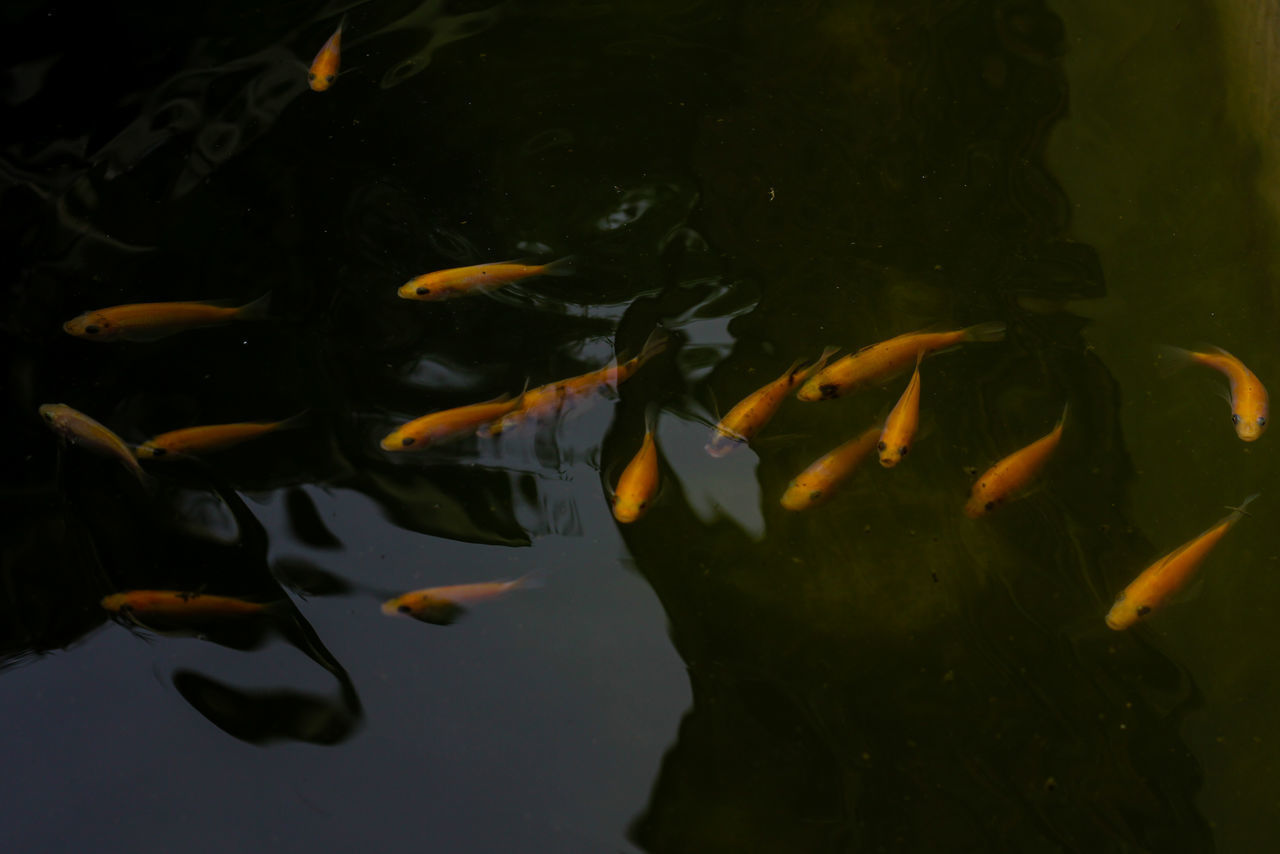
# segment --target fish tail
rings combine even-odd
[[[277,423],[274,428],[275,431],[299,429],[307,426],[315,420],[314,413],[309,408],[296,414]]]
[[[1228,519],[1233,522],[1244,516],[1251,516],[1247,509],[1252,502],[1260,496],[1260,493],[1254,493],[1248,496],[1237,506],[1226,506],[1232,512]]]
[[[236,314],[237,318],[243,320],[262,320],[267,318],[271,301],[272,293],[269,291],[262,296],[239,308]]]
[[[669,333],[663,327],[657,326],[646,340],[637,358],[639,364],[643,364],[666,349],[670,341]]]
[[[994,321],[977,324],[964,329],[964,340],[972,342],[996,342],[1004,339],[1007,331],[1007,324],[1001,321]]]
[[[661,411],[661,406],[655,402],[651,402],[645,407],[644,422],[646,433],[652,434],[656,436],[656,428],[659,415]]]
[[[551,276],[565,276],[575,274],[577,266],[577,260],[575,256],[570,255],[549,263],[542,266],[541,274]]]
[[[1069,410],[1069,401],[1065,403],[1057,423],[1057,428],[1060,430],[1065,423]]]

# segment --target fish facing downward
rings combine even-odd
[[[308,70],[308,84],[313,91],[320,92],[327,90],[334,83],[339,72],[341,57],[341,39],[346,16],[343,17],[334,33],[329,37],[316,55]]]
[[[656,424],[656,409],[646,415],[646,430],[641,447],[622,473],[613,494],[613,515],[618,522],[625,524],[635,522],[646,512],[659,484],[658,452],[654,436]]]
[[[746,443],[767,425],[791,390],[822,369],[830,358],[840,348],[828,347],[822,353],[817,361],[805,368],[800,367],[801,361],[797,360],[778,378],[754,391],[740,401],[714,425],[712,435],[705,447],[706,452],[713,457],[720,458]]]
[[[919,418],[920,384],[919,366],[924,354],[922,350],[917,356],[915,369],[906,389],[887,417],[877,445],[880,465],[889,469],[894,466],[906,456],[917,428]]]
[[[493,290],[526,278],[547,275],[566,275],[573,271],[573,258],[563,258],[557,261],[541,265],[529,265],[511,262],[493,263],[441,270],[414,277],[399,288],[398,294],[401,298],[420,301],[434,301],[445,300]]]
[[[266,317],[271,297],[270,293],[241,307],[222,306],[206,302],[170,302],[127,304],[89,311],[63,324],[64,331],[76,337],[101,342],[124,340],[139,342],[151,341],[193,328],[223,324],[238,320],[260,320]]]
[[[1269,401],[1267,391],[1259,379],[1240,360],[1221,348],[1209,347],[1210,352],[1197,352],[1169,346],[1164,352],[1172,359],[1204,365],[1222,372],[1229,381],[1232,419],[1238,438],[1250,443],[1260,438],[1267,425],[1269,410]]]
[[[143,486],[149,489],[153,486],[153,480],[142,468],[130,447],[115,433],[92,418],[65,404],[46,404],[39,407],[39,415],[57,433],[72,443],[104,456],[113,456],[119,460],[130,470]]]
[[[302,427],[308,418],[306,412],[284,420],[273,422],[247,422],[207,425],[181,429],[160,434],[138,446],[135,450],[137,457],[145,459],[170,459],[187,455],[195,455],[220,451],[269,433]]]
[[[994,510],[1008,499],[1020,493],[1036,476],[1056,451],[1063,431],[1068,409],[1064,406],[1063,412],[1054,428],[1047,434],[1000,460],[978,478],[971,489],[969,498],[964,508],[965,514],[971,518],[977,518]]]
[[[1245,513],[1247,506],[1259,496],[1255,493],[1247,498],[1229,514],[1197,537],[1185,543],[1159,559],[1137,576],[1118,596],[1105,619],[1107,626],[1115,630],[1126,629],[1161,606],[1170,596],[1183,588],[1212,549]]]
[[[513,580],[484,582],[427,588],[408,592],[385,601],[381,607],[383,613],[389,615],[405,615],[426,622],[442,625],[450,624],[471,605],[495,598],[529,583],[527,575]]]
[[[917,332],[905,334],[871,345],[840,359],[811,376],[798,391],[797,398],[803,401],[816,401],[836,398],[862,387],[882,382],[907,369],[920,353],[927,354],[968,342],[994,342],[1004,339],[1006,325],[1002,322],[987,322],[963,329],[943,332]]]
[[[875,450],[883,428],[877,424],[856,437],[842,444],[814,462],[790,482],[781,499],[782,507],[794,511],[804,510],[824,502],[830,498],[837,486],[850,476],[865,457]]]
[[[438,411],[410,421],[394,430],[381,440],[380,446],[387,451],[423,450],[435,444],[475,433],[480,428],[522,406],[524,398],[523,394],[517,397],[506,395],[484,402]]]

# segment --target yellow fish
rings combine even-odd
[[[437,301],[490,291],[526,278],[548,275],[569,275],[573,270],[573,258],[567,257],[551,263],[542,265],[529,265],[512,262],[494,263],[442,270],[420,275],[410,280],[399,288],[398,295],[404,299],[423,301]]]
[[[145,488],[150,489],[155,485],[153,479],[143,471],[132,450],[117,434],[85,414],[65,404],[46,404],[39,407],[39,414],[53,430],[71,442],[101,455],[116,457],[128,468]]]
[[[989,342],[1003,340],[1007,328],[1003,322],[988,322],[959,330],[940,332],[918,332],[905,334],[864,348],[833,363],[807,380],[796,395],[801,401],[815,401],[836,398],[859,388],[885,381],[909,367],[920,353],[927,354],[968,342],[982,341]]]
[[[638,520],[647,510],[650,502],[657,491],[659,480],[658,452],[654,436],[656,424],[656,409],[646,414],[646,430],[640,449],[626,467],[620,477],[613,495],[613,515],[618,522],[626,524]]]
[[[310,88],[314,91],[321,92],[327,90],[335,81],[339,71],[341,56],[341,38],[346,18],[345,14],[335,31],[324,44],[313,60],[308,70],[308,81]]]
[[[405,424],[390,433],[380,441],[381,448],[388,451],[423,450],[435,444],[475,433],[480,428],[523,406],[524,393],[519,398],[506,395],[485,402],[453,408],[428,414]]]
[[[976,518],[992,511],[1010,497],[1020,492],[1039,472],[1055,452],[1061,437],[1067,411],[1066,406],[1056,425],[1049,433],[1007,456],[995,464],[979,477],[972,488],[963,512],[971,518]]]
[[[241,307],[227,307],[205,302],[169,302],[120,305],[87,312],[63,324],[64,331],[76,337],[101,342],[123,340],[141,342],[154,340],[193,328],[223,324],[238,320],[260,320],[266,317],[271,297],[269,293]]]
[[[447,626],[465,611],[468,606],[494,598],[516,588],[529,584],[528,575],[513,580],[485,582],[428,588],[408,592],[384,602],[380,609],[387,615],[406,615],[422,621]]]
[[[917,354],[915,371],[907,387],[886,419],[877,447],[880,454],[879,459],[881,465],[887,468],[895,466],[908,452],[918,425],[920,393],[920,380],[919,367],[924,352]]]
[[[1106,617],[1106,625],[1115,630],[1126,629],[1162,605],[1167,598],[1182,588],[1192,576],[1212,549],[1245,513],[1247,506],[1259,496],[1255,493],[1247,498],[1228,515],[1197,537],[1162,557],[1146,569],[1120,593]]]
[[[309,417],[306,412],[287,419],[274,422],[246,422],[198,426],[164,433],[154,437],[135,448],[136,455],[142,459],[172,458],[176,456],[193,455],[217,452],[269,433],[302,427]]]
[[[827,347],[817,361],[804,369],[800,369],[800,360],[795,361],[782,376],[753,392],[736,404],[713,428],[712,436],[705,447],[706,452],[713,457],[722,457],[754,437],[773,417],[790,391],[816,372],[821,371],[829,359],[839,348]]]
[[[1229,381],[1232,418],[1238,436],[1242,441],[1251,442],[1257,440],[1266,428],[1269,412],[1269,400],[1267,391],[1257,376],[1238,359],[1221,348],[1211,347],[1212,352],[1197,352],[1169,346],[1164,352],[1174,360],[1192,362],[1213,368],[1223,373]]]
[[[164,590],[133,590],[105,596],[100,602],[103,608],[114,613],[153,617],[194,619],[216,617],[240,617],[262,613],[271,606],[265,604],[229,597],[192,592]]]
[[[814,462],[790,482],[781,499],[782,506],[787,510],[798,511],[813,507],[829,499],[837,487],[854,472],[861,461],[876,448],[882,429],[880,425],[875,425],[856,437],[842,444]]]

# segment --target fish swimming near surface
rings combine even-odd
[[[524,395],[514,397],[506,395],[483,402],[435,412],[410,421],[394,430],[381,440],[380,445],[386,451],[412,451],[423,450],[439,443],[474,434],[482,427],[523,406]]]
[[[135,448],[136,456],[142,459],[166,459],[217,452],[270,433],[303,427],[309,419],[309,413],[301,413],[288,419],[274,422],[248,422],[207,425],[181,429],[164,433],[152,438]]]
[[[513,580],[484,582],[427,588],[408,592],[385,601],[380,608],[387,615],[405,615],[426,622],[445,626],[457,619],[468,607],[500,596],[514,589],[532,584],[527,575]]]
[[[530,265],[514,262],[492,263],[437,271],[414,277],[399,288],[398,295],[404,299],[423,301],[434,301],[445,300],[494,290],[521,280],[537,276],[567,275],[573,272],[574,261],[571,256],[550,263],[541,265]]]
[[[123,463],[146,489],[154,488],[154,480],[142,468],[129,445],[111,430],[85,414],[65,404],[46,404],[39,407],[39,415],[54,431],[72,443],[102,455],[115,457]]]
[[[822,369],[830,358],[840,348],[828,347],[822,353],[817,361],[801,369],[801,361],[797,360],[778,378],[756,390],[741,400],[725,415],[715,425],[710,439],[705,447],[706,452],[713,457],[720,458],[750,441],[773,417],[791,390]]]
[[[977,518],[991,512],[1011,498],[1018,496],[1043,468],[1058,447],[1067,415],[1067,406],[1063,411],[1055,427],[1047,434],[1003,458],[988,469],[975,481],[964,509],[965,514],[971,518]]]
[[[271,294],[269,293],[241,307],[224,306],[211,302],[164,302],[121,305],[90,311],[64,323],[63,328],[68,334],[88,340],[103,342],[119,341],[148,342],[193,328],[220,325],[234,321],[251,321],[265,319],[269,310]]]
[[[1168,598],[1184,587],[1206,557],[1227,532],[1247,513],[1245,508],[1259,496],[1255,493],[1247,498],[1229,514],[1206,531],[1162,557],[1146,569],[1120,593],[1105,619],[1107,626],[1115,630],[1126,629],[1161,606]]]
[[[100,603],[104,609],[118,614],[175,619],[197,619],[239,617],[261,614],[272,606],[267,604],[230,597],[194,592],[166,590],[133,590],[112,594],[103,598]]]
[[[827,501],[833,494],[838,486],[852,474],[858,466],[876,447],[882,431],[882,426],[877,424],[856,437],[842,444],[817,460],[790,482],[781,499],[782,507],[792,511],[798,511],[810,508]]]
[[[907,387],[887,417],[884,424],[877,446],[880,464],[887,468],[893,467],[907,455],[918,426],[921,382],[919,369],[923,354],[922,350],[917,356],[915,369]]]
[[[916,332],[906,334],[868,346],[833,363],[809,378],[796,394],[801,401],[815,401],[831,399],[845,395],[859,388],[885,381],[910,367],[919,353],[926,355],[967,342],[991,342],[1003,340],[1007,326],[1002,322],[988,322],[958,330],[939,332]]]
[[[621,523],[628,524],[636,521],[645,513],[657,491],[659,483],[658,452],[654,436],[656,427],[657,409],[651,409],[646,415],[646,430],[640,449],[622,472],[612,496],[614,518]]]
[[[665,350],[669,342],[669,336],[665,329],[658,327],[650,335],[637,355],[594,371],[527,390],[520,406],[499,419],[479,428],[477,434],[483,436],[494,436],[528,421],[548,418],[560,412],[564,407],[582,400],[602,388],[615,388],[630,378],[647,362]]]
[[[1258,377],[1237,358],[1221,348],[1209,346],[1209,352],[1198,352],[1175,347],[1165,347],[1162,353],[1174,364],[1195,363],[1213,368],[1223,373],[1229,381],[1232,419],[1238,438],[1250,443],[1260,438],[1267,425],[1269,413],[1269,401],[1266,389]]]
[[[325,91],[335,82],[339,72],[341,57],[341,38],[346,19],[344,15],[335,31],[324,44],[316,55],[308,70],[307,80],[311,90],[319,92]]]

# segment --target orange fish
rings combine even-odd
[[[989,322],[958,330],[943,332],[918,332],[905,334],[864,348],[837,361],[811,377],[799,390],[796,397],[803,401],[815,401],[835,398],[865,386],[885,381],[909,367],[918,354],[949,348],[965,342],[981,341],[986,342],[999,341],[1004,338],[1006,327],[1003,322]]]
[[[314,91],[321,92],[326,90],[334,83],[339,72],[341,49],[341,38],[345,19],[345,15],[335,31],[324,44],[315,57],[308,71],[308,81],[310,88]]]
[[[613,514],[618,521],[624,524],[634,522],[645,513],[659,485],[658,453],[654,435],[656,424],[656,409],[646,414],[646,431],[640,449],[623,471],[613,495]]]
[[[163,590],[134,590],[105,596],[101,601],[102,608],[115,613],[155,617],[195,619],[217,617],[241,617],[260,613],[271,607],[266,604],[229,597],[192,592]]]
[[[876,448],[881,432],[881,425],[875,425],[860,435],[844,443],[817,460],[790,482],[781,499],[782,507],[794,511],[804,510],[824,502],[831,497],[836,487],[851,475],[863,459]]]
[[[1049,433],[1007,456],[995,464],[980,476],[973,486],[963,512],[972,519],[990,512],[1023,489],[1039,472],[1055,452],[1060,440],[1067,413],[1065,405],[1062,414],[1056,425]]]
[[[1212,352],[1196,352],[1174,347],[1165,348],[1165,354],[1176,361],[1192,362],[1213,368],[1225,374],[1229,381],[1232,418],[1238,438],[1247,442],[1255,441],[1261,436],[1267,424],[1269,403],[1267,391],[1259,379],[1240,360],[1221,348],[1211,347]]]
[[[1115,630],[1124,630],[1162,605],[1166,599],[1184,586],[1213,548],[1246,512],[1246,508],[1259,494],[1254,494],[1245,499],[1240,506],[1202,534],[1162,557],[1146,569],[1120,593],[1106,617],[1106,625]]]
[[[241,307],[229,307],[207,302],[172,302],[131,304],[110,307],[87,312],[63,324],[64,331],[76,337],[97,341],[126,340],[140,342],[151,341],[192,328],[224,324],[236,320],[260,320],[266,317],[271,297],[270,293]]]
[[[915,370],[907,387],[885,421],[877,447],[880,463],[883,467],[890,468],[896,465],[908,452],[918,425],[920,393],[920,381],[919,366],[924,354],[922,350],[917,356]]]
[[[475,583],[436,587],[411,591],[385,601],[381,607],[383,613],[390,615],[406,615],[422,621],[442,625],[450,624],[471,605],[497,597],[513,589],[530,584],[527,575],[513,580]]]
[[[830,358],[839,348],[827,347],[817,361],[803,369],[799,368],[800,360],[795,361],[782,376],[751,393],[734,406],[715,426],[711,438],[705,447],[706,452],[716,458],[722,457],[747,442],[763,429],[775,414],[786,396],[794,387],[822,369]]]
[[[517,398],[506,395],[485,402],[453,408],[428,414],[405,424],[390,433],[381,440],[381,447],[386,451],[422,450],[439,443],[474,433],[480,428],[522,406],[523,394]]]
[[[143,486],[149,489],[154,486],[154,480],[144,472],[130,447],[113,431],[81,412],[64,404],[46,404],[39,407],[39,414],[53,430],[71,442],[101,455],[116,457],[130,470]]]
[[[554,415],[567,405],[583,399],[601,388],[617,386],[631,377],[648,361],[663,351],[669,343],[668,333],[659,326],[649,336],[638,355],[627,360],[578,376],[543,385],[525,392],[522,405],[500,419],[479,428],[478,434],[482,436],[495,436],[528,420],[540,420]]]
[[[287,419],[275,422],[246,422],[199,426],[167,432],[152,438],[136,448],[135,453],[139,458],[152,459],[217,452],[257,437],[280,430],[296,429],[304,425],[309,417],[306,412]]]
[[[494,290],[517,281],[536,276],[553,275],[569,275],[573,270],[573,259],[568,257],[545,265],[529,265],[511,262],[485,264],[437,271],[415,277],[400,287],[397,293],[401,298],[422,301],[439,301]]]

